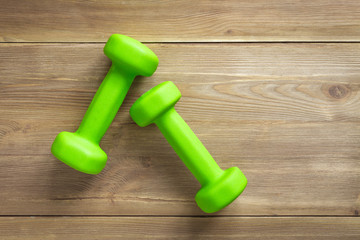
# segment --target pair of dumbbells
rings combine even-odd
[[[158,58],[151,50],[139,42],[124,35],[114,34],[109,39],[104,48],[104,52],[113,62],[109,71],[94,97],[77,131],[73,133],[69,132],[61,132],[55,139],[51,149],[52,153],[61,161],[79,171],[90,174],[98,174],[105,166],[107,159],[107,155],[99,146],[99,142],[112,122],[124,99],[136,75],[150,76],[154,73],[158,65]],[[156,86],[141,96],[133,105],[130,110],[130,115],[137,124],[142,127],[155,123],[178,155],[200,183],[202,187],[196,195],[195,199],[199,207],[205,212],[209,213],[218,211],[228,205],[240,195],[246,186],[247,180],[243,173],[235,166],[224,171],[220,168],[207,150],[179,114],[175,111],[174,106],[181,97],[181,93],[173,83],[168,81]]]

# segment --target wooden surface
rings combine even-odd
[[[4,238],[13,240],[20,239],[53,239],[88,240],[90,235],[92,239],[119,239],[120,236],[125,239],[241,239],[278,239],[282,240],[293,239],[310,239],[329,240],[342,239],[346,240],[351,239],[358,239],[360,232],[360,218],[342,217],[343,218],[333,217],[304,217],[300,218],[286,217],[269,217],[265,218],[243,217],[206,217],[208,218],[196,217],[183,218],[175,217],[158,217],[152,218],[150,222],[148,217],[65,217],[59,218],[37,217],[4,217],[0,219],[0,233]]]
[[[120,33],[134,37],[140,41],[153,42],[204,42],[233,41],[237,42],[250,41],[256,42],[261,41],[358,41],[360,37],[360,2],[356,0],[255,0],[202,0],[198,1],[190,0],[151,0],[146,1],[136,0],[103,0],[99,1],[63,0],[59,1],[49,0],[16,1],[0,0],[0,40],[7,42],[105,42],[111,33]]]
[[[358,1],[199,1],[195,3],[180,1],[0,1],[0,124],[0,239],[111,239],[128,238],[217,239],[245,237],[251,239],[360,239],[360,234],[360,37],[360,5]],[[121,109],[100,145],[109,156],[108,163],[103,172],[95,176],[79,173],[56,160],[49,151],[52,141],[61,130],[75,131],[111,63],[102,51],[106,37],[115,32],[129,35],[145,42],[159,56],[160,64],[154,76],[135,80]],[[129,117],[128,111],[132,103],[145,91],[166,80],[172,80],[184,95],[176,107],[223,169],[236,165],[245,173],[249,182],[243,194],[228,207],[215,214],[203,214],[193,199],[200,186],[185,167],[155,126],[140,128]]]

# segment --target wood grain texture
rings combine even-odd
[[[128,111],[132,103],[144,92],[162,81],[171,80],[177,84],[184,96],[175,107],[197,134],[222,168],[239,166],[248,178],[249,184],[242,196],[217,215],[358,215],[360,207],[360,93],[360,44],[149,44],[159,57],[160,65],[155,75],[149,78],[137,78],[115,120],[100,145],[109,156],[108,163],[103,172],[96,176],[82,174],[62,164],[51,155],[50,146],[57,133],[64,130],[73,131],[77,128],[94,94],[107,72],[111,62],[102,53],[103,44],[0,44],[0,160],[2,168],[6,170],[0,172],[0,214],[4,215],[175,215],[202,215],[193,199],[199,188],[198,184],[181,162],[155,126],[140,128],[131,121]]]
[[[240,238],[253,239],[274,239],[278,240],[289,239],[306,239],[329,240],[335,239],[354,240],[359,239],[360,233],[360,218],[342,218],[298,217],[294,218],[288,217],[266,218],[232,217],[210,218],[184,217],[159,217],[155,218],[139,217],[24,217],[0,217],[0,236],[7,240],[30,239],[41,239],[45,240],[50,239],[86,240],[97,239],[107,240],[114,239],[236,239]]]
[[[314,0],[310,1],[296,0],[245,0],[241,1],[235,0],[224,1],[205,0],[195,1],[185,0],[181,1],[157,0],[148,1],[130,0],[119,1],[115,0],[92,1],[72,0],[53,1],[49,0],[16,1],[0,0],[0,41],[7,42],[103,42],[113,33],[119,33],[131,36],[141,41],[152,42],[205,42],[228,41],[240,42],[275,41],[360,41],[360,2],[356,0]]]

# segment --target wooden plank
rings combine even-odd
[[[319,0],[307,1],[297,0],[293,1],[285,0],[249,0],[239,1],[235,0],[223,1],[206,0],[196,1],[187,0],[179,1],[171,1],[155,0],[151,1],[129,0],[120,1],[116,0],[90,1],[71,0],[55,1],[34,0],[30,2],[25,0],[19,1],[0,0],[0,40],[6,42],[105,42],[111,33],[119,33],[131,36],[141,41],[152,42],[203,42],[226,41],[240,42],[275,41],[360,41],[360,2],[356,0]]]
[[[245,237],[249,239],[293,239],[343,239],[347,240],[360,238],[360,218],[339,217],[335,218],[329,217],[278,217],[274,218],[270,217],[226,217],[212,218],[184,217],[78,217],[0,217],[0,236],[5,239],[13,240],[20,239],[76,239],[76,240],[87,239],[154,239],[233,239],[241,237]]]
[[[103,172],[96,176],[85,175],[69,168],[54,158],[50,152],[50,146],[57,133],[64,130],[74,131],[79,124],[95,92],[109,68],[110,62],[102,53],[103,44],[0,44],[0,161],[4,171],[0,171],[0,215],[17,215],[108,215],[201,215],[193,199],[200,186],[183,165],[155,126],[140,128],[131,121],[128,111],[135,99],[151,87],[165,80],[173,80],[184,94],[176,108],[207,147],[222,168],[237,166],[241,168],[248,178],[249,184],[243,195],[218,215],[358,215],[360,207],[360,110],[360,60],[360,44],[149,44],[159,57],[160,65],[155,75],[149,78],[137,78],[120,112],[101,143],[101,147],[108,153],[109,161]]]

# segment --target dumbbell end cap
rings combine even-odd
[[[99,145],[88,140],[76,133],[66,132],[62,132],[57,135],[52,145],[51,150],[54,156],[69,166],[81,172],[89,174],[97,174],[101,172],[105,165],[107,160],[107,156],[105,152],[99,147]]]
[[[130,37],[124,35],[118,34],[112,34],[108,40],[104,48],[104,53],[112,60],[113,64],[119,67],[124,71],[132,73],[133,75],[150,76],[154,73],[157,68],[159,61],[155,53],[146,46],[140,42]]]
[[[204,212],[208,213],[212,213],[218,211],[222,209],[234,201],[244,190],[247,184],[247,180],[244,174],[237,167],[233,167],[224,171],[221,177],[214,182],[210,183],[199,190],[195,198],[198,205]]]
[[[130,114],[132,118],[139,126],[143,127],[148,125],[152,123],[160,116],[173,107],[181,97],[181,93],[174,83],[170,81],[166,81],[154,87],[142,95],[133,105],[130,110]]]

